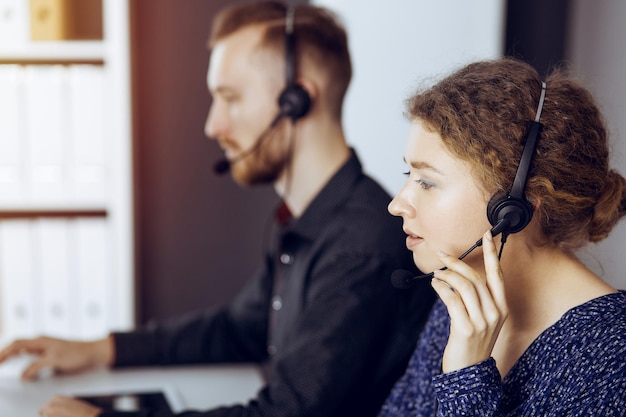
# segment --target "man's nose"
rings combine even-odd
[[[215,139],[226,134],[229,125],[227,119],[219,110],[216,105],[212,105],[209,110],[205,124],[204,131],[207,138],[211,139]]]

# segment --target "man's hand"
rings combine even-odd
[[[102,410],[88,403],[68,397],[59,396],[55,397],[47,403],[40,409],[39,414],[42,417],[96,417],[101,414]]]
[[[45,368],[51,368],[54,372],[73,373],[100,366],[109,366],[113,363],[114,349],[113,342],[110,337],[88,342],[71,341],[47,337],[40,337],[33,339],[24,339],[14,341],[0,352],[0,363],[15,355],[26,353],[37,356],[35,360],[28,365],[21,375],[24,380],[32,380],[36,379],[40,371]]]

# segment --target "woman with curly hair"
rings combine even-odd
[[[544,82],[530,65],[508,58],[498,60],[472,63],[410,98],[406,107],[412,126],[404,155],[409,179],[388,207],[391,213],[402,218],[408,246],[420,271],[435,271],[420,278],[400,278],[400,286],[428,277],[439,296],[404,376],[396,383],[379,416],[626,416],[626,293],[616,290],[577,259],[573,251],[589,242],[597,242],[606,237],[626,212],[626,180],[609,166],[608,137],[602,116],[589,91],[565,72],[556,69]],[[478,250],[463,253],[474,241]]]

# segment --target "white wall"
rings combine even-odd
[[[626,176],[626,75],[626,51],[624,47],[626,36],[626,26],[622,25],[626,18],[626,3],[622,0],[576,0],[571,3],[572,8],[570,34],[570,48],[567,54],[575,72],[593,92],[604,112],[611,135],[612,147],[612,164],[622,175]],[[626,219],[623,219],[605,241],[587,248],[581,255],[591,268],[617,287],[626,289]]]
[[[354,68],[354,77],[346,99],[344,121],[349,143],[356,148],[367,171],[382,183],[391,194],[398,192],[405,179],[402,174],[405,167],[402,161],[409,125],[403,114],[405,100],[423,82],[430,84],[435,77],[475,59],[498,57],[502,49],[505,13],[504,0],[388,0],[384,1],[342,0],[313,0],[314,4],[327,7],[337,13],[347,27]]]

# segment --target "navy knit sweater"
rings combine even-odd
[[[626,416],[626,293],[621,292],[600,297],[569,310],[555,324],[544,331],[522,355],[503,380],[500,376],[493,358],[472,366],[445,374],[440,373],[442,357],[449,333],[449,317],[445,306],[439,299],[433,308],[429,321],[420,338],[404,376],[397,382],[382,408],[379,417],[402,416],[584,416]]]

